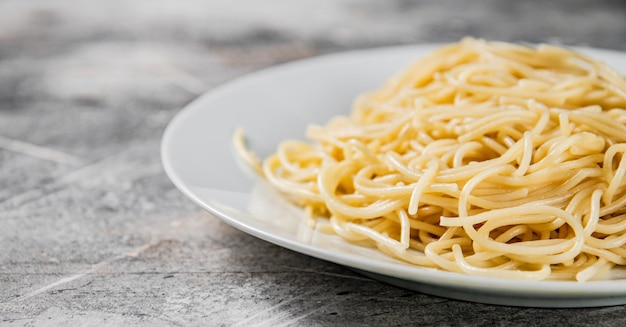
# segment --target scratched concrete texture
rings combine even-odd
[[[466,35],[496,40],[581,45],[626,50],[626,3],[622,1],[473,1],[277,0],[253,1],[93,0],[0,0],[0,326],[84,326],[93,325],[176,326],[317,326],[466,325],[471,326],[584,325],[607,326],[626,325],[625,306],[568,310],[504,307],[450,300],[401,289],[368,279],[346,268],[289,251],[240,232],[201,210],[174,188],[162,171],[158,146],[164,127],[180,109],[199,95],[224,82],[272,65],[327,53],[400,44],[455,41]]]

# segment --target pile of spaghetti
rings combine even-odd
[[[332,231],[349,241],[370,243],[386,254],[415,265],[474,275],[537,280],[550,279],[582,281],[605,278],[613,267],[626,264],[626,79],[606,66],[569,49],[545,45],[532,47],[464,38],[461,42],[442,47],[418,61],[386,82],[381,88],[358,97],[349,116],[335,117],[324,126],[310,126],[307,132],[308,142],[288,140],[280,144],[276,153],[257,166],[268,181],[313,217],[323,217]]]

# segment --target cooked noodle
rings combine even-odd
[[[324,126],[310,126],[307,131],[308,142],[289,140],[279,145],[277,152],[260,163],[239,144],[239,151],[274,186],[316,218],[327,219],[334,232],[349,241],[369,241],[384,253],[415,265],[468,274],[533,280],[554,279],[583,281],[602,278],[616,265],[626,264],[626,79],[603,64],[568,49],[545,45],[530,47],[464,38],[461,42],[442,47],[399,73],[378,90],[358,97],[349,117],[335,117]]]

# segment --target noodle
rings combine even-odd
[[[626,79],[602,64],[571,50],[545,45],[531,47],[466,38],[458,43],[443,46],[390,79],[379,89],[358,97],[349,116],[335,117],[324,126],[310,126],[307,132],[309,142],[285,141],[262,163],[243,146],[243,135],[239,131],[235,138],[238,152],[275,187],[308,212],[312,219],[328,219],[334,232],[349,241],[369,242],[386,254],[416,265],[473,275],[536,280],[555,279],[584,281],[605,278],[614,267],[626,265]]]

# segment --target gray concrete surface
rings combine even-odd
[[[106,1],[44,0],[0,0],[0,326],[50,326],[125,325],[150,326],[269,326],[518,325],[585,325],[608,326],[626,325],[626,307],[562,310],[504,307],[455,301],[412,292],[370,280],[343,267],[291,252],[240,232],[199,209],[174,188],[161,169],[158,144],[165,124],[188,102],[217,85],[247,73],[279,63],[327,53],[400,44],[455,41],[466,35],[506,41],[546,42],[626,50],[626,1],[412,1],[338,0],[196,1],[110,0]]]

